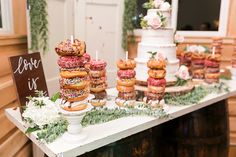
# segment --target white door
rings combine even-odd
[[[99,53],[99,58],[103,59],[108,63],[107,69],[108,81],[109,87],[115,87],[116,73],[117,70],[116,65],[116,61],[120,58],[124,58],[124,52],[121,47],[122,27],[122,22],[123,12],[124,0],[76,0],[75,15],[75,29],[74,27],[76,37],[85,40],[87,45],[87,51],[94,59],[96,49]]]

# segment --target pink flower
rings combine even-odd
[[[176,43],[180,43],[184,42],[185,39],[184,36],[178,35],[180,34],[175,34],[174,38],[175,42]]]
[[[165,60],[166,58],[162,53],[158,52],[157,53],[155,58],[158,60]]]
[[[162,5],[164,2],[164,0],[154,0],[153,3],[154,8],[159,8],[161,4]]]
[[[152,18],[148,19],[148,25],[152,27],[153,29],[157,29],[161,27],[162,26],[162,22],[159,16],[158,15]]]
[[[188,69],[185,65],[181,65],[179,69],[175,75],[179,78],[185,80],[191,79],[190,78]]]

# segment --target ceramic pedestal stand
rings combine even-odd
[[[62,109],[61,108],[61,112],[66,119],[67,119],[68,123],[69,123],[67,128],[67,132],[63,134],[62,138],[67,142],[70,143],[78,143],[82,141],[87,137],[87,133],[85,132],[83,132],[81,122],[87,111],[91,110],[91,107],[88,103],[88,107],[85,109],[81,111],[66,111]]]

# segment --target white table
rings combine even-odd
[[[226,81],[229,86],[231,87],[230,92],[226,93],[216,94],[211,94],[204,98],[199,104],[195,104],[190,106],[169,106],[168,111],[170,115],[168,119],[158,119],[151,117],[128,117],[122,118],[101,124],[93,125],[84,128],[84,131],[88,134],[88,138],[82,142],[77,144],[70,144],[65,142],[62,138],[58,138],[57,140],[50,144],[44,144],[38,141],[34,133],[27,135],[44,153],[51,157],[59,156],[70,157],[77,156],[96,149],[114,142],[129,136],[140,132],[166,122],[199,109],[210,105],[217,102],[228,98],[236,94],[236,81]],[[23,133],[26,129],[22,120],[19,110],[15,110],[11,109],[6,109],[6,114],[10,121],[16,125]],[[110,93],[115,90],[111,90],[107,92]]]

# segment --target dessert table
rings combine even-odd
[[[176,106],[168,105],[166,110],[169,115],[168,118],[158,119],[153,117],[143,116],[127,117],[114,120],[105,123],[87,126],[82,130],[87,133],[88,137],[80,143],[68,143],[63,140],[63,138],[59,138],[55,141],[53,143],[47,144],[38,141],[34,132],[26,136],[32,140],[32,142],[35,144],[47,155],[51,157],[61,156],[65,157],[69,157],[78,156],[110,144],[122,139],[138,133],[156,126],[162,125],[167,122],[177,118],[193,112],[211,105],[226,99],[236,94],[236,81],[231,80],[229,81],[224,81],[230,86],[230,91],[219,94],[212,94],[208,95],[201,101],[197,104],[186,106]],[[19,109],[10,108],[5,110],[5,112],[9,120],[17,126],[22,132],[26,132],[26,127],[24,126]],[[108,89],[108,95],[116,95],[116,90],[112,89]],[[108,105],[114,105],[114,102],[108,101]]]

